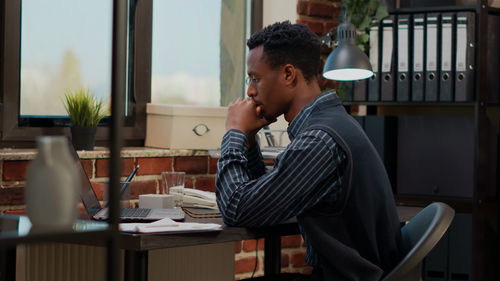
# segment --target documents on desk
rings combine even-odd
[[[150,223],[119,223],[119,230],[123,232],[144,233],[177,233],[200,232],[221,231],[223,226],[219,224],[209,223],[185,223],[177,222],[167,218]]]

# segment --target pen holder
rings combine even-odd
[[[119,186],[120,188],[120,208],[129,208],[130,206],[130,182],[120,182]],[[105,182],[104,184],[103,197],[103,205],[108,207],[109,182]]]

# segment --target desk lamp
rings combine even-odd
[[[365,79],[371,77],[373,73],[369,59],[366,54],[359,49],[356,44],[356,30],[355,26],[347,21],[347,9],[343,6],[343,22],[337,26],[337,31],[338,45],[329,55],[325,63],[323,71],[323,75],[326,79],[342,81],[349,81]],[[333,28],[322,39],[322,43],[326,44],[331,43],[333,34]]]

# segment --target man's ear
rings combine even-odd
[[[295,86],[296,82],[297,74],[297,70],[294,66],[290,64],[286,64],[283,69],[284,73],[284,77],[285,85],[290,86]]]

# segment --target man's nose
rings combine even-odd
[[[253,84],[252,82],[248,87],[247,91],[247,95],[248,97],[252,97],[256,96],[257,93],[256,88]]]

